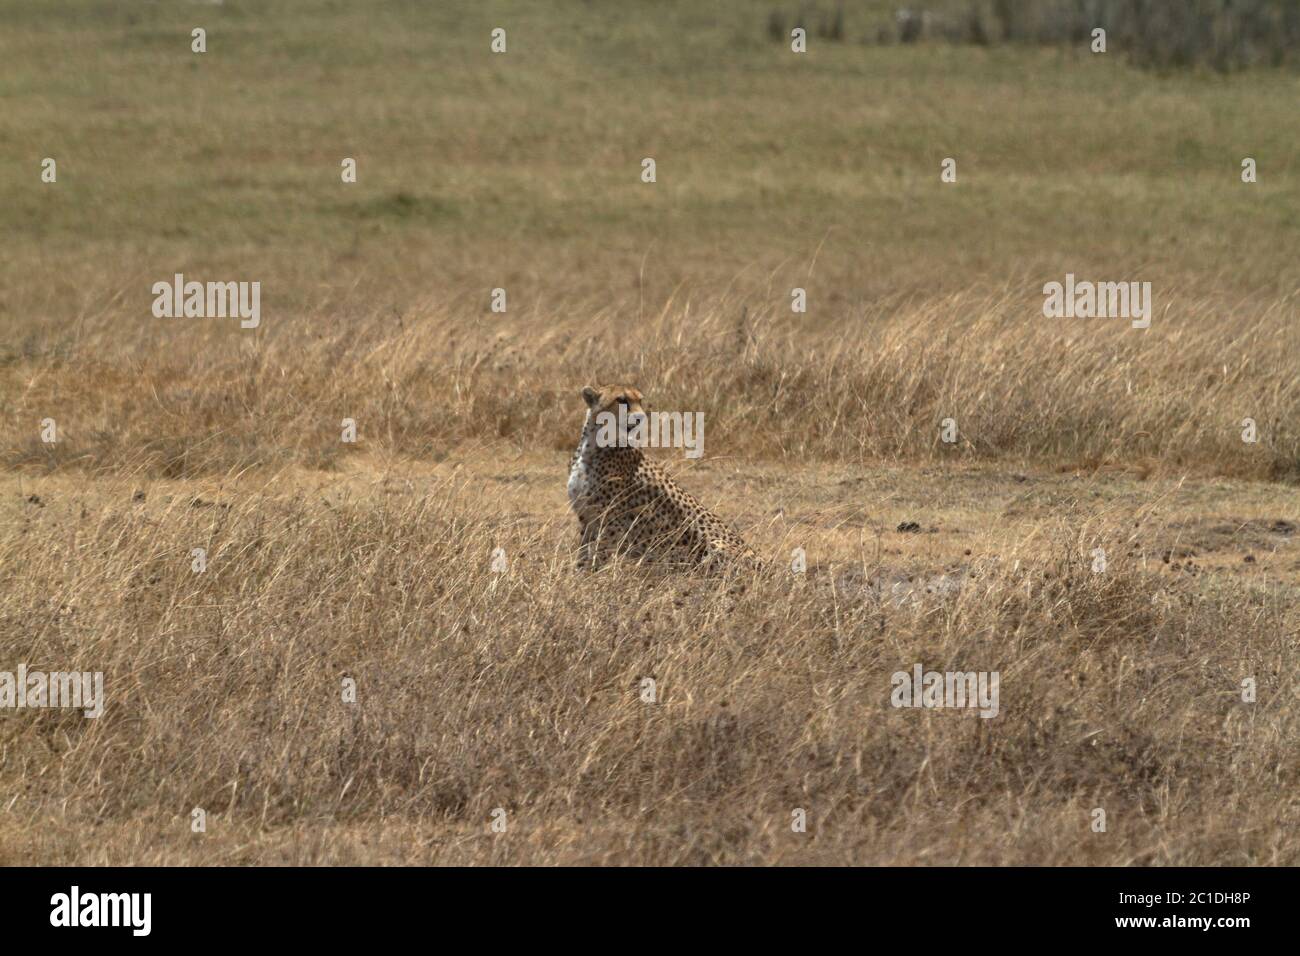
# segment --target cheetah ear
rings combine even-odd
[[[586,403],[590,407],[594,407],[600,396],[599,390],[589,385],[582,388],[582,395]]]

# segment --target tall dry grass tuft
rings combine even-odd
[[[1260,66],[1295,65],[1300,38],[1300,7],[1290,0],[1185,0],[1176,4],[1143,0],[940,0],[928,4],[899,8],[894,14],[896,33],[878,30],[877,35],[885,42],[915,43],[928,37],[983,46],[991,42],[1051,44],[1072,44],[1087,50],[1097,27],[1106,30],[1108,46],[1140,68],[1159,70],[1206,68],[1225,73]]]
[[[457,448],[503,441],[518,447],[569,449],[582,413],[576,390],[593,379],[630,380],[642,388],[654,409],[705,412],[709,455],[854,463],[969,459],[1031,461],[1073,467],[1134,464],[1146,472],[1193,473],[1291,481],[1300,479],[1300,331],[1293,297],[1251,308],[1169,296],[1148,331],[1132,330],[1125,320],[1045,319],[1033,298],[1003,293],[961,294],[919,304],[904,300],[873,303],[819,324],[750,300],[671,301],[639,322],[605,306],[581,305],[527,323],[483,317],[436,304],[401,315],[371,313],[327,325],[297,319],[254,336],[190,324],[158,337],[121,341],[120,325],[103,318],[43,352],[11,354],[1,372],[5,402],[0,461],[10,468],[71,468],[96,473],[188,477],[294,465],[328,469],[356,446],[403,457],[439,460]],[[49,416],[58,422],[61,441],[42,443],[38,423]],[[358,446],[338,441],[343,418],[358,422]],[[956,445],[939,441],[939,424],[952,417],[960,432]],[[1242,442],[1245,418],[1257,423],[1258,443]]]
[[[1070,528],[1044,526],[1054,557],[1034,563],[1011,553],[972,562],[958,591],[892,599],[870,584],[886,569],[868,552],[800,578],[781,572],[721,584],[628,567],[594,577],[571,571],[567,523],[487,520],[488,492],[445,481],[415,492],[321,499],[316,494],[130,498],[130,481],[95,501],[69,494],[0,524],[1,660],[105,672],[107,711],[98,721],[50,710],[3,722],[3,778],[23,781],[0,816],[0,848],[47,862],[462,862],[1249,863],[1296,863],[1297,800],[1296,595],[1255,584],[1218,597],[1158,575],[1124,554],[1132,514],[1092,530],[1113,546],[1112,568],[1097,575]],[[930,669],[1001,672],[999,716],[890,708],[891,675],[919,663]],[[496,807],[506,809],[512,830],[496,840],[485,826]],[[1242,705],[1237,688],[1243,674],[1258,679],[1258,703]],[[1092,807],[1107,808],[1110,830],[1101,838],[1088,828]],[[499,545],[512,559],[504,575],[490,572],[488,554]],[[208,550],[208,572],[193,574],[188,560],[193,546]],[[810,834],[790,833],[791,810],[808,809]],[[192,808],[209,813],[207,834],[189,832]],[[357,703],[342,702],[342,679],[357,681]],[[656,680],[657,702],[642,702],[644,678]]]

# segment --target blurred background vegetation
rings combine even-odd
[[[361,302],[401,310],[429,296],[484,315],[491,287],[509,287],[512,309],[569,309],[584,301],[640,309],[686,287],[754,291],[808,284],[816,320],[895,294],[931,299],[976,285],[1040,284],[1067,271],[1144,279],[1230,300],[1293,291],[1300,190],[1295,189],[1299,80],[1259,40],[1292,49],[1295,3],[937,2],[901,15],[895,3],[683,2],[427,3],[410,0],[107,4],[56,0],[35,5],[0,1],[0,223],[9,241],[0,270],[0,325],[20,337],[116,308],[124,331],[151,329],[149,284],[174,273],[262,280],[267,315],[324,314]],[[1106,55],[1089,54],[1083,29],[1093,9],[1112,29]],[[1264,64],[1224,75],[1201,51],[1228,35],[1232,63]],[[813,25],[806,56],[772,37],[800,19]],[[1238,173],[1246,155],[1259,161],[1259,184],[1244,187]],[[58,160],[58,185],[39,182],[42,158]],[[507,29],[508,53],[489,53],[492,28]],[[939,183],[943,158],[957,159],[958,184]],[[359,182],[340,182],[342,158],[358,159]],[[190,29],[207,29],[208,53],[190,52]],[[640,161],[657,159],[658,183],[640,183]],[[1186,70],[1139,70],[1132,62],[1188,63]],[[1140,52],[1139,38],[1164,44],[1160,55]],[[913,15],[925,26],[905,44]],[[948,42],[951,32],[988,43]]]

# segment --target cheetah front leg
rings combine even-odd
[[[604,563],[600,545],[600,527],[596,521],[584,521],[581,525],[577,562],[577,569],[581,571],[586,570],[596,570]]]

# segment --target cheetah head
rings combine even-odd
[[[629,439],[629,432],[633,430],[638,422],[646,418],[642,395],[636,388],[626,385],[615,384],[602,386],[587,386],[583,388],[582,395],[588,407],[587,423],[598,429],[597,435],[616,436],[618,445],[622,447],[640,444],[633,438]]]

